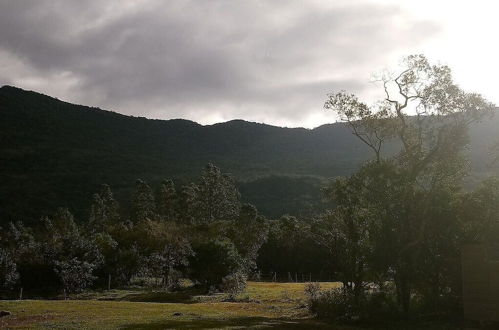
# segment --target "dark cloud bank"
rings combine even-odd
[[[0,84],[10,84],[47,93],[69,101],[114,110],[122,113],[164,119],[182,117],[205,123],[239,118],[281,125],[310,126],[324,120],[322,106],[325,94],[334,89],[346,89],[360,93],[367,93],[369,73],[398,52],[430,37],[439,30],[435,24],[405,18],[402,26],[399,20],[407,15],[399,8],[365,1],[323,2],[277,1],[71,1],[28,0],[0,2]]]

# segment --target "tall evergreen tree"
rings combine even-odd
[[[137,222],[154,219],[156,216],[156,208],[154,195],[152,190],[148,184],[142,180],[138,179],[136,182],[135,190],[133,195],[132,208],[132,216],[134,221]]]
[[[105,227],[111,224],[119,222],[119,203],[115,200],[109,185],[103,184],[101,188],[99,193],[94,194],[91,206],[89,220],[89,226],[91,232],[105,232]]]
[[[240,195],[236,187],[233,179],[228,175],[222,174],[219,168],[209,163],[205,168],[202,174],[199,189],[198,199],[199,203],[198,207],[198,220],[202,222],[210,222],[216,220],[229,220],[234,219],[238,216],[240,205]]]
[[[175,209],[177,196],[174,184],[172,180],[163,180],[160,187],[157,201],[158,207],[158,212],[162,219],[167,221],[171,221],[175,219],[176,215],[175,214]]]
[[[198,200],[199,188],[196,184],[192,183],[187,185],[182,186],[178,195],[178,198],[175,210],[179,218],[179,221],[185,224],[191,224],[195,222],[197,209],[198,209]]]

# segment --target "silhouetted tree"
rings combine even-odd
[[[389,257],[389,267],[393,274],[397,289],[399,303],[406,316],[409,312],[411,296],[422,264],[420,257],[425,249],[426,236],[438,227],[431,226],[431,221],[438,210],[432,201],[440,194],[446,194],[459,191],[466,169],[462,151],[468,140],[467,129],[470,124],[478,120],[493,107],[479,95],[464,92],[453,82],[450,69],[446,66],[430,64],[424,56],[416,55],[407,57],[400,73],[396,75],[385,73],[380,79],[386,96],[384,100],[371,107],[360,101],[353,95],[342,92],[330,94],[324,108],[334,110],[339,117],[346,122],[354,134],[372,150],[375,156],[374,175],[383,182],[383,191],[376,189],[377,194],[365,191],[363,201],[369,201],[368,207],[377,214],[379,238],[377,248],[385,251],[389,249],[393,257]],[[403,146],[397,157],[385,159],[382,149],[390,139],[398,139]]]

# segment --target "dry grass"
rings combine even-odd
[[[151,292],[132,290],[114,290],[107,292],[92,292],[78,296],[79,300],[44,300],[0,301],[0,310],[12,311],[12,315],[0,319],[0,328],[19,329],[324,329],[353,330],[358,328],[331,324],[315,320],[308,314],[305,304],[304,283],[272,283],[250,282],[246,291],[239,298],[237,302],[223,302],[223,296],[208,297],[196,296],[196,292],[188,291],[177,293]],[[339,283],[322,283],[323,288],[339,287]]]

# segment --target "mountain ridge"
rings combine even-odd
[[[199,126],[206,127],[228,124],[236,124],[238,123],[253,124],[265,126],[269,126],[275,128],[292,129],[307,130],[309,131],[318,129],[324,126],[328,126],[337,124],[341,124],[340,122],[330,123],[323,124],[313,128],[308,128],[299,126],[295,127],[291,127],[275,125],[270,124],[261,122],[252,121],[238,118],[216,123],[210,124],[202,124],[190,119],[180,118],[161,119],[155,118],[150,118],[142,116],[131,115],[123,114],[119,112],[98,107],[81,104],[72,103],[61,99],[32,90],[28,90],[18,87],[11,85],[4,85],[0,87],[0,91],[3,89],[10,90],[27,93],[32,93],[38,96],[47,98],[52,100],[57,101],[68,104],[68,105],[84,107],[86,108],[108,112],[118,115],[128,117],[137,118],[141,118],[154,121],[163,121],[170,122],[168,121],[188,122]]]
[[[10,86],[2,86],[0,93],[0,163],[0,223],[16,220],[34,221],[42,215],[50,214],[57,206],[68,206],[80,219],[85,219],[92,193],[103,183],[110,184],[120,200],[128,199],[135,179],[142,178],[155,185],[164,178],[173,178],[179,185],[196,179],[204,165],[211,162],[236,178],[244,200],[255,204],[264,215],[275,217],[283,213],[299,214],[312,212],[321,208],[321,188],[328,178],[350,174],[371,155],[367,147],[357,140],[343,123],[326,124],[313,129],[281,127],[238,120],[210,125],[202,125],[186,119],[159,120],[125,115],[92,107],[72,104],[39,93]],[[499,120],[495,119],[471,129],[472,150],[471,157],[475,164],[474,175],[482,177],[491,171],[484,165],[487,161],[487,144],[498,139],[497,129]]]

